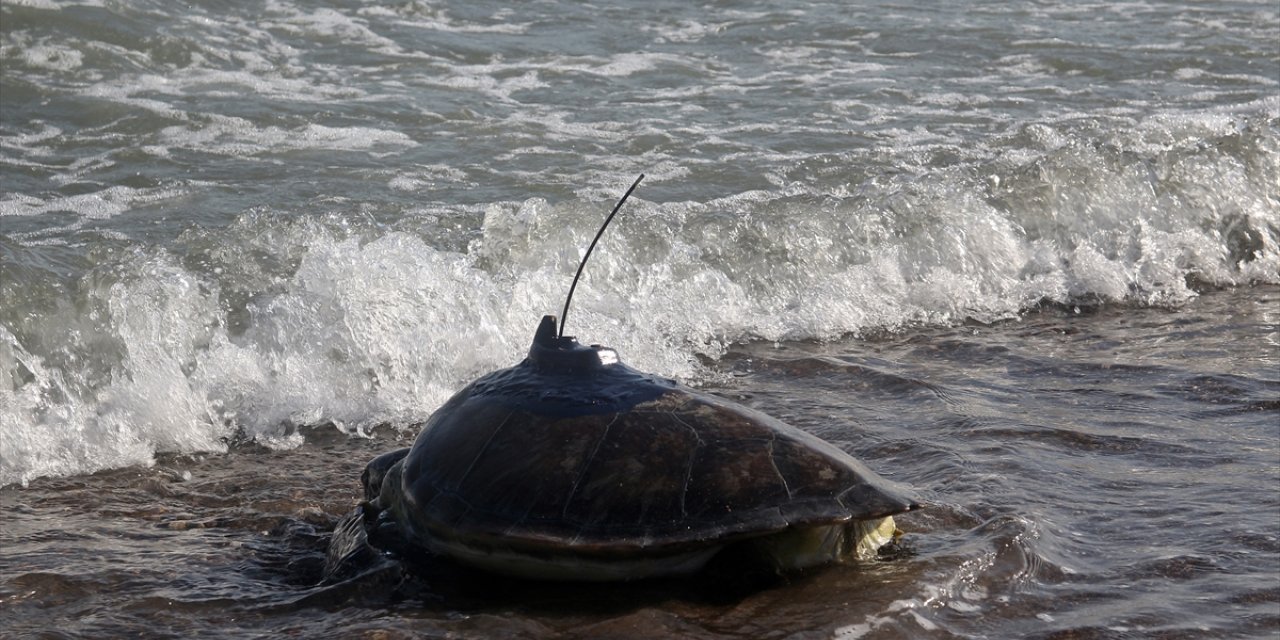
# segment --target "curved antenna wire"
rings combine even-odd
[[[645,176],[641,173],[617,203],[600,228],[581,261],[568,292],[560,319],[559,331],[557,337],[562,339],[570,303],[578,282],[586,263],[600,238],[614,217],[631,194]]]

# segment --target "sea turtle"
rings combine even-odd
[[[386,539],[388,529],[410,544],[492,572],[540,579],[609,581],[692,573],[730,546],[780,571],[869,556],[896,535],[892,516],[920,506],[846,453],[818,438],[753,409],[629,367],[611,349],[557,336],[555,316],[543,317],[526,358],[516,366],[483,376],[456,394],[427,420],[413,446],[375,458],[363,475],[366,500],[339,532],[330,553],[331,566],[369,540]]]
[[[326,577],[336,579],[384,546],[414,555],[423,549],[496,573],[543,579],[610,581],[692,573],[728,548],[779,572],[870,555],[895,537],[893,515],[919,508],[917,503],[832,444],[752,409],[622,364],[613,348],[579,345],[550,314],[542,319],[526,358],[516,366],[485,375],[461,390],[427,419],[413,446],[374,458],[362,476],[366,500],[334,530],[326,560]],[[564,305],[563,322],[583,267],[610,221],[643,178],[642,174],[609,214],[583,258]]]

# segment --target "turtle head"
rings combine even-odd
[[[381,494],[385,481],[391,469],[408,455],[410,448],[404,448],[378,456],[367,465],[361,477],[366,501],[374,501]]]
[[[570,372],[577,371],[591,371],[619,363],[616,350],[598,345],[585,346],[579,343],[573,336],[557,336],[557,318],[552,315],[546,315],[541,320],[528,354],[528,361],[542,370]]]

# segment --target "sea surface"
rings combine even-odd
[[[1280,7],[1274,0],[1211,2],[574,2],[2,0],[0,10],[0,624],[6,637],[987,638],[1273,638],[1280,634]],[[831,441],[886,477],[914,488],[928,507],[899,518],[906,551],[886,559],[804,573],[761,588],[699,580],[602,587],[495,582],[442,562],[425,576],[383,564],[340,584],[320,584],[324,550],[334,525],[360,498],[359,474],[368,458],[412,442],[416,425],[472,378],[521,360],[542,314],[558,314],[578,262],[610,207],[640,173],[646,176],[597,247],[575,296],[565,333],[616,348],[627,363],[747,404]]]

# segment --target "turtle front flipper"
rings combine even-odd
[[[366,520],[371,514],[368,502],[362,502],[355,510],[340,520],[335,528],[327,548],[323,574],[323,583],[333,583],[348,579],[368,569],[380,554],[369,542]]]
[[[370,533],[378,536],[384,523],[388,499],[381,499],[385,481],[390,473],[396,483],[400,475],[391,471],[410,453],[408,447],[378,456],[367,465],[361,477],[365,499],[349,514],[341,519],[336,526],[327,549],[324,568],[324,582],[331,583],[344,580],[368,568],[381,554],[371,542]]]

